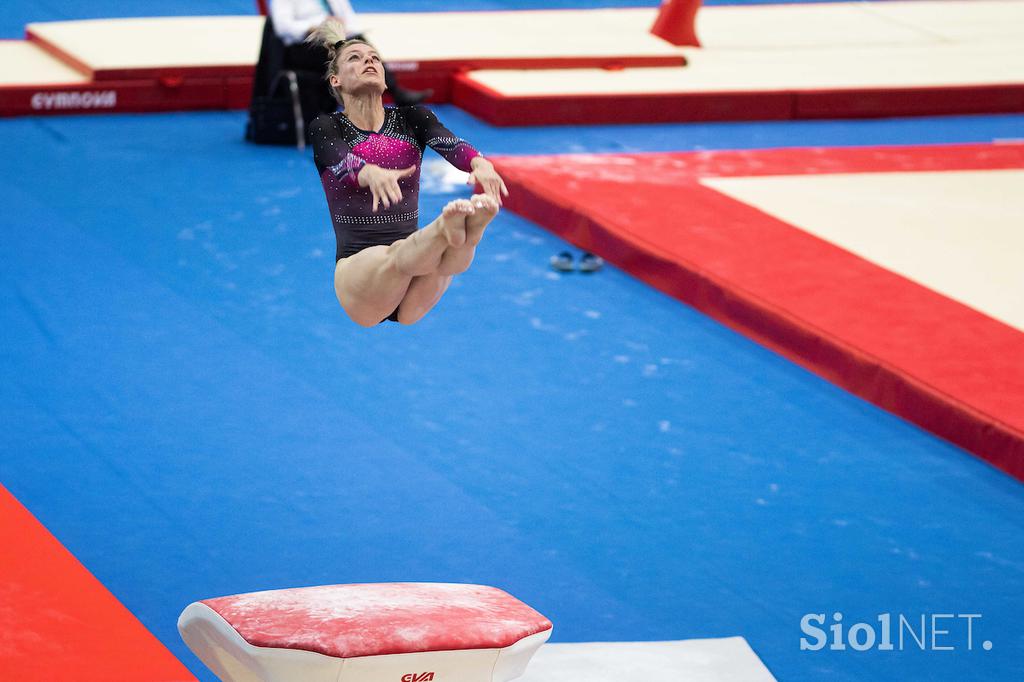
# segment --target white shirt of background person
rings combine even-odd
[[[276,32],[288,46],[303,41],[309,31],[324,21],[330,13],[344,23],[348,36],[361,33],[356,14],[348,0],[270,0],[269,12]]]

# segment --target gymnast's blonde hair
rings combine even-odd
[[[353,44],[362,44],[369,45],[369,43],[361,38],[347,39],[344,23],[335,17],[329,17],[313,29],[305,39],[307,43],[324,45],[328,54],[328,61],[325,66],[326,68],[325,79],[329,80],[330,76],[337,75],[339,70],[337,62],[337,58],[344,47]],[[340,89],[332,86],[330,90],[337,101],[343,104]]]

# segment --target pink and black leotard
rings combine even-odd
[[[337,240],[336,261],[349,256],[371,246],[388,245],[413,233],[418,229],[418,192],[423,151],[429,146],[461,171],[470,172],[470,161],[479,154],[468,142],[454,136],[431,111],[421,106],[385,108],[385,121],[378,132],[359,130],[343,113],[323,114],[312,123],[311,132],[315,163],[323,185]],[[369,188],[358,186],[357,174],[367,163],[390,169],[401,169],[416,165],[413,175],[398,180],[403,200],[386,208],[379,206],[376,214],[372,210],[372,194]]]

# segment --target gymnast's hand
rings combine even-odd
[[[472,171],[469,176],[467,183],[471,185],[480,184],[486,194],[494,199],[500,207],[502,203],[501,194],[507,197],[509,193],[504,182],[495,170],[493,164],[481,156],[477,156],[472,159],[471,163]]]
[[[412,175],[416,169],[415,165],[399,170],[386,169],[372,164],[365,164],[357,176],[359,186],[369,188],[373,197],[372,211],[377,212],[379,204],[383,204],[384,208],[389,208],[394,203],[398,203],[403,197],[398,181],[402,178]]]

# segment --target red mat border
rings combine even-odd
[[[1024,341],[1024,333],[698,183],[701,177],[866,172],[1024,168],[1024,144],[911,147],[810,149],[624,155],[643,163],[666,159],[691,167],[692,181],[649,191],[652,199],[671,189],[662,208],[666,215],[680,216],[671,225],[698,243],[707,224],[744,226],[727,247],[692,250],[699,255],[688,257],[661,244],[657,235],[638,233],[625,207],[620,214],[594,215],[579,194],[543,171],[543,164],[571,163],[571,157],[500,157],[495,160],[512,193],[505,206],[584,249],[591,250],[652,286],[690,305],[851,392],[971,452],[1018,479],[1024,480]],[[985,363],[986,375],[961,381],[971,386],[962,391],[949,374],[961,358]],[[809,291],[821,291],[830,297],[824,319],[803,315]],[[610,182],[590,189],[597,196],[614,197],[641,191]],[[787,258],[801,264],[797,276],[778,268]],[[926,341],[926,346],[900,347],[901,337]],[[878,297],[865,300],[858,287]],[[936,319],[944,321],[940,329],[931,329]]]
[[[63,49],[58,45],[47,40],[33,33],[30,29],[26,28],[25,35],[25,39],[46,52],[56,59],[68,66],[76,70],[83,75],[91,79],[95,80],[95,76],[93,70],[85,63],[77,58],[69,52]]]
[[[820,118],[870,118],[874,117],[1010,113],[1024,112],[1024,83],[930,87],[785,90],[616,94],[542,95],[507,96],[477,81],[471,72],[455,75],[451,102],[494,126],[536,126],[549,125],[815,119]]]
[[[4,486],[0,484],[0,541],[4,549],[0,557],[0,581],[4,585],[5,646],[0,649],[0,669],[4,680],[75,680],[81,682],[107,682],[114,680],[135,679],[150,682],[196,682],[188,669],[42,525]]]

